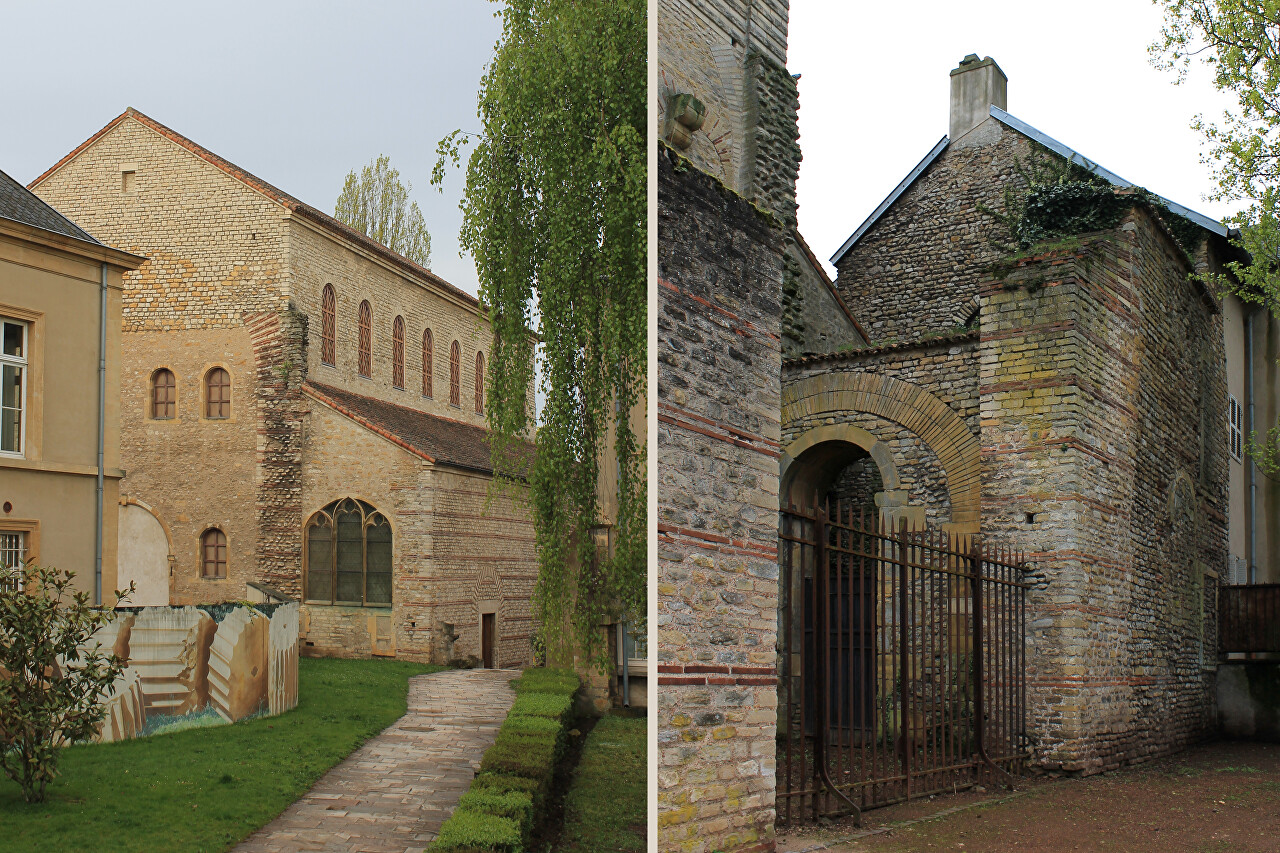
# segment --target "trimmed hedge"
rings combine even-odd
[[[548,793],[574,720],[575,699],[581,683],[571,670],[538,668],[525,670],[520,679],[511,683],[518,695],[491,748],[483,756],[479,774],[430,847],[431,853],[524,853],[533,830],[542,821]]]

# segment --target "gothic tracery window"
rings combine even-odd
[[[423,373],[423,397],[433,397],[433,335],[429,328],[424,330],[423,339],[422,369]]]
[[[392,530],[386,518],[367,502],[351,498],[344,498],[327,505],[312,516],[305,526],[306,554],[305,597],[309,602],[354,605],[389,605],[392,597]]]
[[[323,363],[331,366],[335,364],[336,346],[336,296],[332,285],[326,284],[323,291],[322,304],[321,358]]]
[[[372,320],[370,303],[365,300],[360,303],[358,318],[358,371],[360,376],[367,378],[371,376],[371,330]]]
[[[454,406],[460,406],[460,349],[458,341],[455,340],[451,345],[450,358],[450,404]]]
[[[482,352],[477,352],[476,356],[475,373],[475,412],[483,415],[484,407],[484,357]]]
[[[393,330],[392,337],[393,341],[392,362],[393,386],[400,389],[404,389],[405,357],[405,326],[402,316],[396,316],[393,322]]]

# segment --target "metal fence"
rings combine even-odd
[[[1219,650],[1222,655],[1233,653],[1280,653],[1280,584],[1255,584],[1251,585],[1224,585],[1219,588]]]
[[[780,514],[780,623],[777,815],[779,823],[792,825],[978,784],[1011,780],[1025,766],[1025,589],[1021,555],[988,549],[939,531],[882,528],[877,518],[866,518],[846,503],[830,501],[816,507],[787,509]]]

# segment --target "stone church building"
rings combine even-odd
[[[487,495],[492,473],[485,427],[484,366],[492,341],[484,310],[473,296],[135,110],[128,109],[30,184],[32,190],[104,241],[148,258],[141,268],[124,276],[120,390],[120,579],[137,582],[136,604],[180,604],[288,597],[302,599],[301,638],[306,654],[391,655],[438,661],[470,657],[494,667],[530,664],[530,597],[537,571],[531,522],[509,499]]]
[[[993,60],[968,57],[952,72],[950,130],[835,254],[836,280],[829,280],[796,230],[797,93],[786,63],[787,2],[661,0],[658,8],[659,112],[658,496],[659,850],[773,851],[779,819],[787,727],[808,729],[809,717],[792,715],[780,677],[793,673],[780,654],[788,567],[779,540],[779,507],[832,495],[862,507],[881,524],[923,527],[961,542],[1024,552],[1025,630],[1019,637],[1026,711],[1015,738],[1031,763],[1048,770],[1093,773],[1174,750],[1210,733],[1215,725],[1216,589],[1228,565],[1229,377],[1241,369],[1224,346],[1224,303],[1190,274],[1219,269],[1232,252],[1222,225],[1126,182],[1008,113],[1005,75]],[[1042,160],[1087,184],[1116,216],[1021,249],[1010,245],[1009,223]]]

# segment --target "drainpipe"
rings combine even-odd
[[[103,544],[104,488],[105,405],[106,399],[106,347],[108,287],[108,266],[104,261],[101,265],[99,343],[97,461],[95,543],[94,604],[99,605],[103,604],[102,588]]]
[[[1255,309],[1249,309],[1245,315],[1246,361],[1246,392],[1248,399],[1247,429],[1250,435],[1254,433],[1255,425],[1254,409],[1255,405],[1253,321]],[[1249,531],[1248,554],[1248,584],[1256,583],[1256,462],[1251,454],[1249,460]]]

